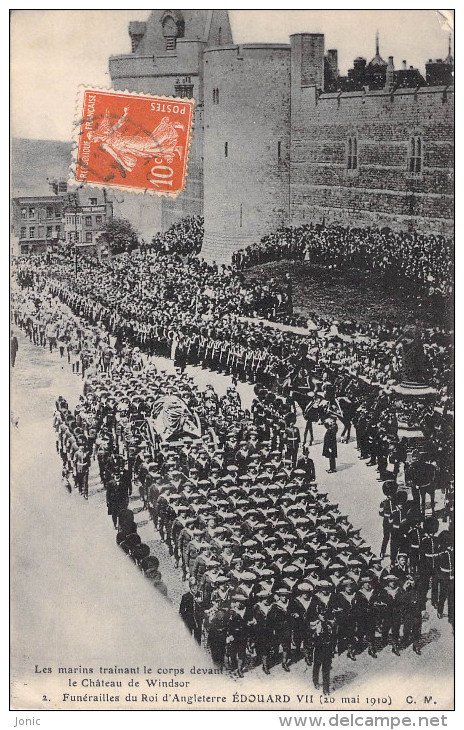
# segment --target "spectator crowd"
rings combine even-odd
[[[260,243],[235,252],[233,259],[234,266],[240,271],[256,265],[278,260],[308,261],[310,265],[322,267],[326,271],[341,273],[351,269],[370,274],[377,274],[393,288],[399,284],[408,286],[417,294],[446,299],[451,295],[453,278],[453,247],[450,239],[440,235],[426,235],[418,233],[396,232],[386,228],[350,228],[337,225],[308,224],[295,228],[286,228],[264,237]]]

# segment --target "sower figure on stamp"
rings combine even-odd
[[[113,125],[110,121],[108,109],[103,119],[95,131],[87,132],[87,137],[90,142],[99,142],[103,150],[109,153],[121,166],[127,172],[131,172],[137,164],[138,158],[147,158],[164,157],[167,162],[172,162],[176,154],[181,158],[183,151],[182,147],[178,145],[178,136],[177,129],[183,130],[184,126],[179,122],[170,122],[168,117],[164,117],[156,128],[151,134],[141,135],[123,135],[119,130],[127,120],[129,107],[125,107],[123,116]]]

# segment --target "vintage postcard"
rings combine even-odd
[[[447,10],[154,10],[11,10],[11,709],[16,710],[269,710],[280,713],[419,711],[420,715],[454,709],[454,14]]]

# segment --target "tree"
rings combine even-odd
[[[97,241],[100,244],[106,244],[112,255],[118,254],[126,252],[130,252],[139,245],[138,234],[131,224],[127,219],[117,218],[111,218],[106,224],[99,234]]]

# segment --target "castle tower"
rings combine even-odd
[[[227,10],[153,10],[146,22],[130,22],[129,27],[132,53],[109,57],[109,68],[112,87],[116,89],[195,99],[194,129],[189,158],[187,189],[174,200],[148,196],[144,203],[147,231],[165,230],[172,224],[187,216],[203,214],[203,120],[204,108],[203,85],[203,51],[210,46],[219,46],[232,43],[232,35]]]
[[[259,241],[262,236],[288,224],[289,200],[290,111],[290,46],[285,44],[249,44],[207,48],[204,55],[205,139],[204,153],[205,227],[203,254],[208,260],[215,260],[219,263],[229,262],[234,250]]]

